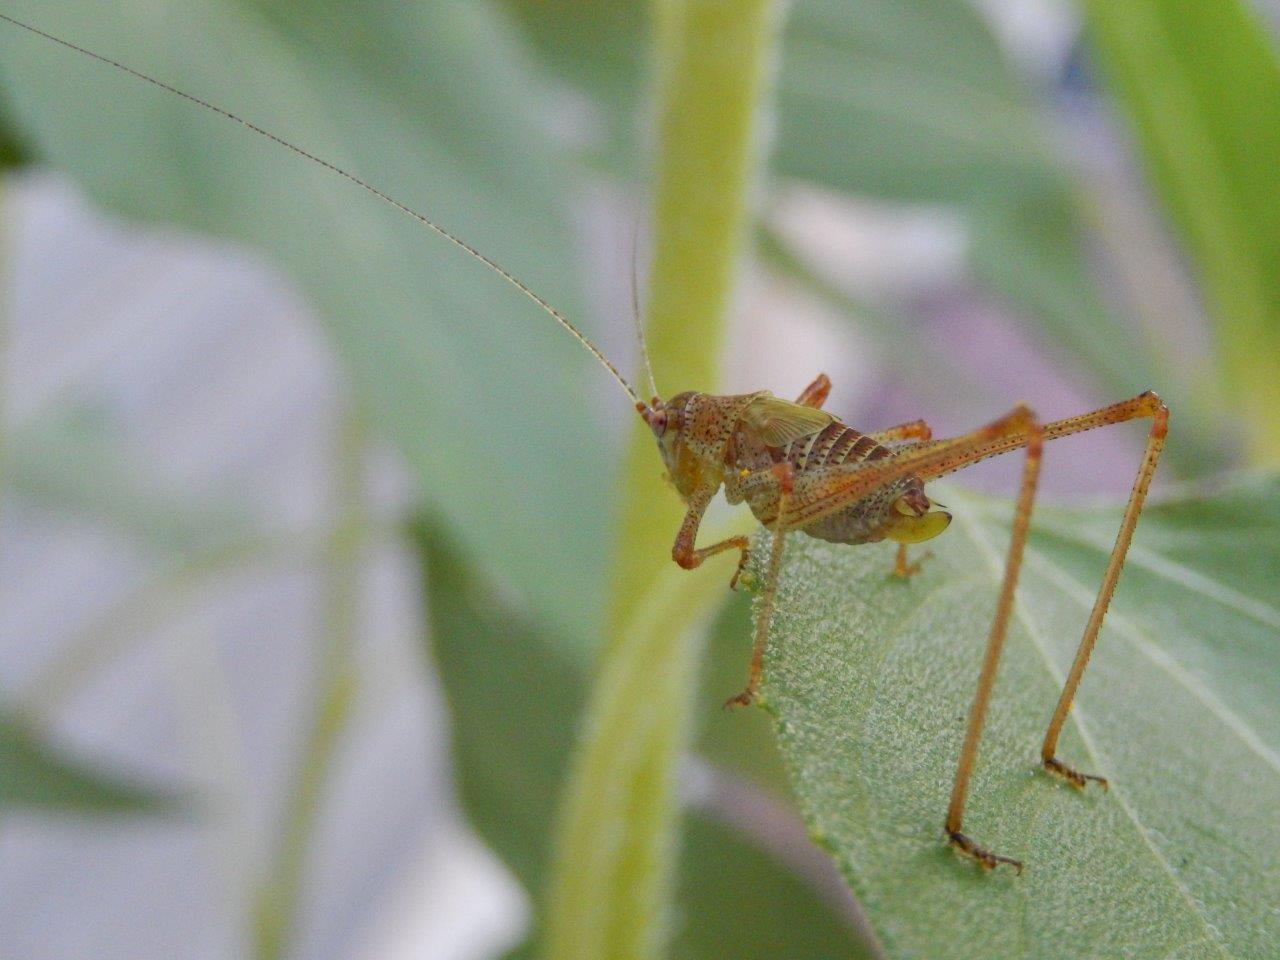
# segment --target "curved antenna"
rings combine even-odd
[[[643,323],[641,319],[638,294],[637,273],[638,243],[639,220],[635,220],[632,228],[630,288],[632,307],[632,319],[639,343],[640,351],[647,374],[652,397],[660,397],[649,352]]]
[[[494,261],[426,216],[416,211],[353,174],[230,111],[134,69],[120,62],[92,51],[0,12],[0,19],[28,32],[119,70],[129,75],[234,122],[248,130],[339,176],[414,219],[493,271],[531,300],[550,316],[602,364],[639,408],[647,406],[628,382],[598,348],[561,313],[519,279]]]

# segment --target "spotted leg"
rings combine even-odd
[[[750,705],[756,698],[763,669],[763,660],[770,631],[774,604],[778,587],[786,528],[785,522],[790,498],[794,488],[794,469],[790,463],[782,462],[771,469],[777,481],[778,493],[778,513],[773,525],[773,537],[765,583],[758,603],[751,660],[749,664],[748,681],[744,691],[726,701],[725,708]]]
[[[973,769],[1008,625],[1025,546],[1038,478],[1043,446],[1043,429],[1031,413],[1023,408],[1024,422],[1018,425],[1025,431],[1026,452],[1021,488],[1016,507],[1010,543],[1000,592],[958,762],[945,824],[946,837],[956,851],[987,871],[1005,863],[1021,873],[1022,863],[1015,859],[994,853],[976,843],[962,831],[963,814]]]
[[[712,489],[695,492],[689,499],[686,513],[672,548],[672,557],[679,566],[687,570],[695,569],[708,558],[729,550],[736,549],[740,551],[739,562],[730,583],[731,588],[735,587],[748,559],[748,537],[737,536],[700,548],[695,546],[697,534],[701,520],[716,491]]]
[[[1167,434],[1168,408],[1153,394],[1144,394],[1135,405],[1121,407],[1105,419],[1111,422],[1120,422],[1137,417],[1150,416],[1152,420],[1144,456],[1135,479],[1117,537],[1108,560],[1101,585],[1076,654],[1053,714],[1042,745],[1041,757],[1044,770],[1081,789],[1089,782],[1095,782],[1105,789],[1108,784],[1104,777],[1079,772],[1057,758],[1056,752],[1058,739],[1096,642],[1097,637],[1117,584],[1121,569]]]
[[[798,404],[815,408],[821,408],[825,402],[830,392],[832,384],[828,376],[824,373],[820,373],[801,393],[794,402]]]

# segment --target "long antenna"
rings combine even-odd
[[[562,314],[523,282],[497,263],[426,216],[414,210],[357,176],[230,111],[143,73],[113,59],[99,54],[0,12],[0,19],[28,32],[119,70],[133,77],[219,115],[341,177],[414,219],[495,272],[536,304],[559,324],[602,364],[634,402],[641,407],[646,406],[635,390],[598,348]]]
[[[631,250],[631,260],[630,287],[633,325],[637,335],[641,356],[645,367],[652,396],[657,397],[659,394],[647,344],[644,328],[640,313],[637,278],[637,260],[639,221],[633,223]]]

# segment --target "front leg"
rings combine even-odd
[[[697,493],[690,498],[685,516],[673,546],[672,557],[679,566],[687,570],[695,569],[707,558],[732,549],[739,549],[741,553],[737,567],[730,582],[730,588],[735,587],[748,559],[748,537],[736,536],[699,549],[694,545],[701,520],[714,495],[713,491]]]

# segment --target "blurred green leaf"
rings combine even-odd
[[[1057,174],[1021,89],[1004,67],[1000,51],[971,4],[954,0],[811,0],[796,7],[787,33],[779,82],[778,135],[774,170],[855,193],[909,201],[963,201],[992,191],[1019,195],[1055,186]]]
[[[646,81],[650,55],[652,7],[646,0],[596,0],[585,4],[578,0],[497,0],[530,39],[547,67],[563,82],[589,95],[605,108],[605,128],[594,140],[595,150],[613,153],[612,160],[631,169],[638,159],[634,147],[634,132],[631,122],[637,109],[641,108],[648,90]]]
[[[1235,0],[1201,3],[1190,0],[1087,0],[1083,4],[1088,30],[1109,88],[1132,125],[1151,180],[1200,275],[1208,305],[1218,325],[1218,347],[1227,393],[1238,405],[1238,423],[1253,462],[1280,463],[1280,270],[1280,189],[1276,180],[1280,161],[1280,63],[1274,42],[1251,5]]]
[[[789,30],[780,83],[779,136],[774,170],[846,192],[912,202],[946,202],[959,207],[970,230],[969,260],[975,275],[1022,310],[1026,319],[1101,387],[1125,396],[1150,388],[1158,380],[1148,347],[1100,301],[1083,255],[1066,175],[1045,139],[1027,86],[1006,63],[1001,48],[973,4],[962,0],[856,0],[819,0],[798,5]]]
[[[1010,507],[949,488],[942,495],[957,517],[922,574],[907,584],[890,577],[891,549],[839,547],[798,536],[788,541],[772,648],[766,664],[767,704],[778,717],[782,749],[810,830],[831,850],[892,957],[964,958],[1256,958],[1280,955],[1280,818],[1280,612],[1274,601],[1280,550],[1280,477],[1244,479],[1210,496],[1188,495],[1147,508],[1063,741],[1062,757],[1111,778],[1111,792],[1078,792],[1036,771],[1040,740],[1092,603],[1121,511],[1039,509],[966,815],[965,831],[997,851],[1027,861],[1023,875],[984,873],[954,856],[942,842],[942,821],[1007,548]]]
[[[535,897],[542,895],[547,874],[551,829],[586,695],[586,663],[565,656],[561,647],[496,598],[491,586],[436,526],[423,524],[414,533],[427,573],[431,630],[431,654],[444,684],[452,721],[455,770],[465,809],[474,827]],[[851,933],[797,878],[737,834],[700,812],[686,817],[681,868],[681,895],[673,956],[687,958],[766,956],[813,958],[861,956]],[[739,609],[730,626],[715,634],[726,647],[715,655],[715,661],[736,660],[741,670],[742,613]],[[699,713],[720,715],[720,698],[703,703]],[[530,940],[517,955],[533,956],[536,944]],[[541,927],[542,911],[535,912],[535,925]],[[743,770],[750,761],[744,756],[737,766]],[[747,723],[759,737],[760,724]]]
[[[128,814],[163,811],[174,807],[174,797],[154,790],[118,776],[104,773],[95,765],[89,765],[46,742],[33,731],[25,721],[10,713],[0,711],[0,809],[30,809],[44,812],[94,814]]]
[[[584,644],[599,625],[609,456],[594,404],[571,401],[610,388],[583,352],[513,289],[447,244],[358,189],[192,105],[4,24],[0,34],[0,81],[24,136],[48,159],[78,178],[97,200],[131,216],[175,221],[251,244],[285,267],[317,304],[370,418],[406,455],[425,498],[445,514],[470,553],[495,577],[532,602],[564,642]],[[467,238],[577,318],[581,316],[571,268],[579,259],[563,221],[562,202],[575,171],[555,158],[540,117],[539,84],[501,18],[479,0],[437,0],[409,7],[391,2],[257,8],[231,0],[176,0],[102,5],[82,0],[14,4],[7,11],[217,102],[386,188]],[[548,575],[548,547],[553,544],[556,570]]]
[[[1018,305],[1066,357],[1073,358],[1094,382],[1122,397],[1157,388],[1174,397],[1180,413],[1180,431],[1184,426],[1181,416],[1187,405],[1181,391],[1175,390],[1132,324],[1122,323],[1099,297],[1081,248],[1082,233],[1065,186],[1028,196],[990,196],[974,202],[969,210],[971,238],[970,262],[977,277]],[[1170,451],[1174,459],[1188,459],[1189,450],[1181,444]]]
[[[728,957],[773,957],[797,960],[808,958],[859,960],[876,956],[844,922],[838,920],[797,877],[784,871],[762,850],[742,843],[739,837],[720,821],[695,814],[685,819],[682,856],[686,859],[681,874],[677,906],[680,916],[668,956],[675,960],[721,960]]]
[[[5,449],[6,485],[30,503],[57,510],[60,514],[83,516],[156,549],[184,554],[201,554],[225,550],[252,537],[255,517],[229,498],[218,502],[200,502],[189,495],[162,489],[153,478],[138,468],[139,456],[130,460],[124,439],[94,422],[57,411],[11,432]]]
[[[8,115],[8,106],[0,95],[0,170],[22,166],[30,162],[30,149],[21,139],[15,126]]]

